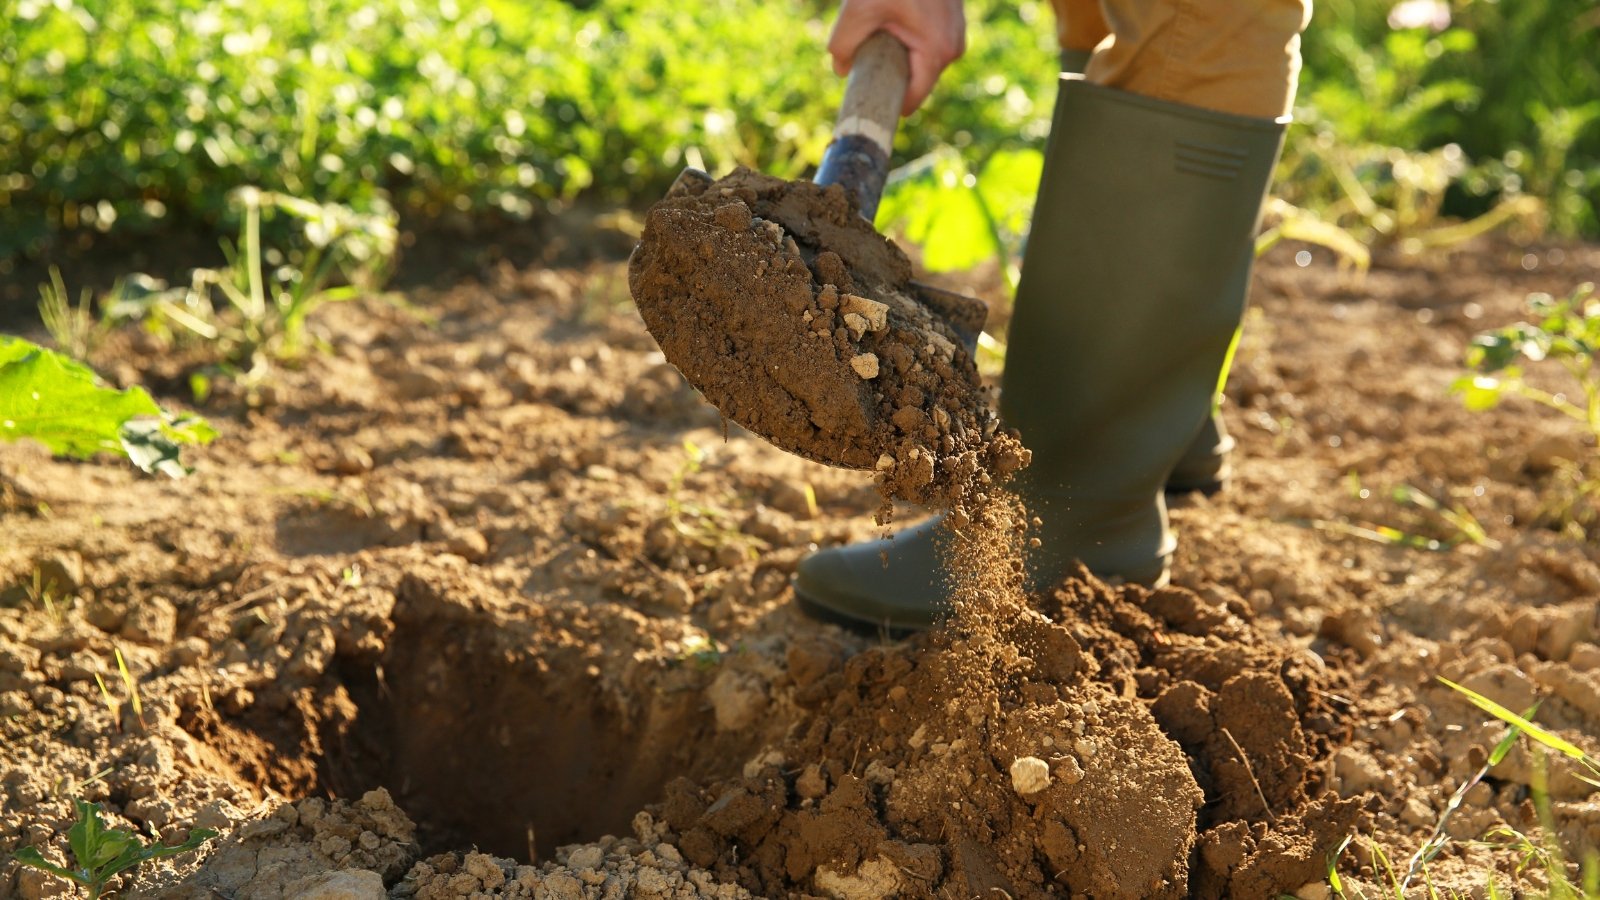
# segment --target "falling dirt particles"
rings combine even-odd
[[[184,482],[143,478],[121,465],[65,463],[25,444],[0,449],[0,898],[74,897],[65,883],[11,860],[26,845],[63,864],[75,799],[99,802],[109,824],[172,842],[203,826],[221,833],[199,851],[148,863],[112,883],[124,898],[547,898],[1326,897],[1328,856],[1356,833],[1337,862],[1348,891],[1381,892],[1385,874],[1366,837],[1402,866],[1503,731],[1435,678],[1458,681],[1517,710],[1541,701],[1537,721],[1593,753],[1600,749],[1600,569],[1593,546],[1540,523],[1557,463],[1578,439],[1565,425],[1510,403],[1479,417],[1442,392],[1471,333],[1516,315],[1526,290],[1553,291],[1600,266],[1600,250],[1567,247],[1565,268],[1523,269],[1523,252],[1487,242],[1443,271],[1379,262],[1363,283],[1270,255],[1263,263],[1224,413],[1240,444],[1235,480],[1221,496],[1175,502],[1174,585],[1157,590],[1106,584],[1082,570],[1033,595],[1017,590],[1022,511],[997,487],[971,507],[954,621],[936,632],[893,643],[810,621],[794,610],[788,578],[805,552],[870,536],[880,497],[863,473],[807,463],[720,423],[626,307],[621,264],[574,270],[492,264],[476,280],[411,297],[438,318],[429,329],[398,305],[370,300],[328,307],[312,323],[331,350],[279,375],[265,397],[219,379],[205,412],[223,433]],[[1535,833],[1532,785],[1548,784],[1555,837],[1573,858],[1600,842],[1600,804],[1569,763],[1520,746],[1463,800],[1429,880],[1466,896],[1539,889],[1516,855],[1472,840],[1501,825]],[[1440,524],[1380,499],[1402,483],[1461,503],[1494,540],[1433,553],[1367,541],[1304,522],[1384,523],[1432,534]],[[118,381],[182,386],[189,361],[150,335],[116,333],[101,364]],[[1461,454],[1460,434],[1475,428],[1528,436],[1528,446]],[[120,652],[142,704],[136,713],[115,661]]]

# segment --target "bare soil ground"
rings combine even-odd
[[[968,897],[1326,897],[1327,856],[1350,833],[1362,835],[1339,859],[1348,887],[1385,882],[1373,845],[1401,869],[1502,730],[1433,679],[1445,675],[1520,711],[1543,699],[1537,719],[1592,752],[1600,751],[1600,552],[1572,530],[1550,524],[1562,459],[1594,452],[1571,427],[1522,404],[1470,415],[1446,391],[1472,333],[1516,318],[1527,291],[1563,292],[1600,269],[1600,248],[1479,245],[1442,258],[1381,263],[1362,280],[1280,249],[1262,264],[1224,415],[1240,444],[1227,491],[1178,503],[1175,586],[1155,592],[1105,585],[1084,573],[1035,598],[978,657],[968,635],[948,631],[901,642],[861,637],[804,618],[790,602],[789,573],[810,548],[871,536],[878,501],[869,475],[810,464],[725,425],[663,360],[628,301],[622,262],[566,270],[498,264],[456,287],[326,309],[314,326],[332,348],[248,397],[223,385],[204,410],[223,433],[182,483],[144,478],[120,465],[60,463],[25,445],[0,448],[0,897],[68,897],[65,886],[8,860],[23,845],[61,859],[74,797],[101,801],[112,822],[174,839],[201,825],[224,833],[200,852],[145,867],[120,885],[134,897]],[[1535,830],[1536,755],[1519,746],[1449,821],[1455,841],[1429,869],[1432,882],[1474,897],[1540,885],[1515,853],[1472,841],[1499,825]],[[186,358],[143,335],[119,335],[98,361],[117,380],[144,380],[179,401]],[[1555,759],[1546,778],[1560,841],[1572,856],[1600,844],[1600,801]],[[1449,522],[1390,497],[1403,484],[1470,512],[1491,540],[1459,543]],[[1426,550],[1369,539],[1378,525],[1440,540],[1448,549]],[[113,658],[125,656],[143,708],[135,715]],[[991,661],[981,678],[952,659]]]

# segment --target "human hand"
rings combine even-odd
[[[907,47],[910,72],[901,115],[908,116],[926,99],[943,70],[965,51],[965,20],[961,0],[843,0],[827,46],[836,72],[841,76],[848,74],[859,46],[876,31],[883,30],[895,36]]]

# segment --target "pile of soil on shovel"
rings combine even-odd
[[[688,179],[651,210],[629,269],[629,284],[640,313],[666,356],[708,400],[734,420],[784,448],[814,460],[875,471],[884,497],[955,510],[958,516],[992,478],[1004,478],[1027,462],[1013,434],[1002,431],[970,353],[955,330],[910,295],[911,264],[905,254],[860,215],[853,198],[840,187],[791,182],[742,169],[717,181]]]

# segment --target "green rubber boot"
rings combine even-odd
[[[1193,493],[1213,494],[1223,489],[1232,473],[1228,460],[1235,443],[1227,431],[1219,411],[1213,407],[1212,413],[1167,479],[1164,490],[1170,495]],[[1081,75],[1085,70],[1093,50],[1063,49],[1060,53],[1060,72],[1069,75]],[[1247,289],[1256,251],[1251,245],[1242,259],[1240,274]],[[1226,363],[1216,388],[1220,397],[1227,376]]]
[[[1164,487],[1169,496],[1194,493],[1210,495],[1222,490],[1231,476],[1230,454],[1236,442],[1227,431],[1220,414],[1214,411],[1208,416],[1199,433],[1168,477]]]
[[[1063,78],[1052,134],[1010,333],[1001,400],[1001,419],[1019,430],[1034,460],[1010,485],[1042,522],[1027,560],[1029,588],[1053,586],[1079,559],[1097,574],[1150,585],[1165,583],[1173,545],[1163,494],[1165,482],[1208,421],[1221,368],[1243,312],[1248,273],[1238,266],[1251,244],[1265,190],[1281,144],[1283,124],[1193,108]],[[804,608],[821,616],[900,631],[928,627],[949,609],[941,546],[962,539],[936,540],[937,519],[888,539],[821,551],[800,562],[794,587]]]

